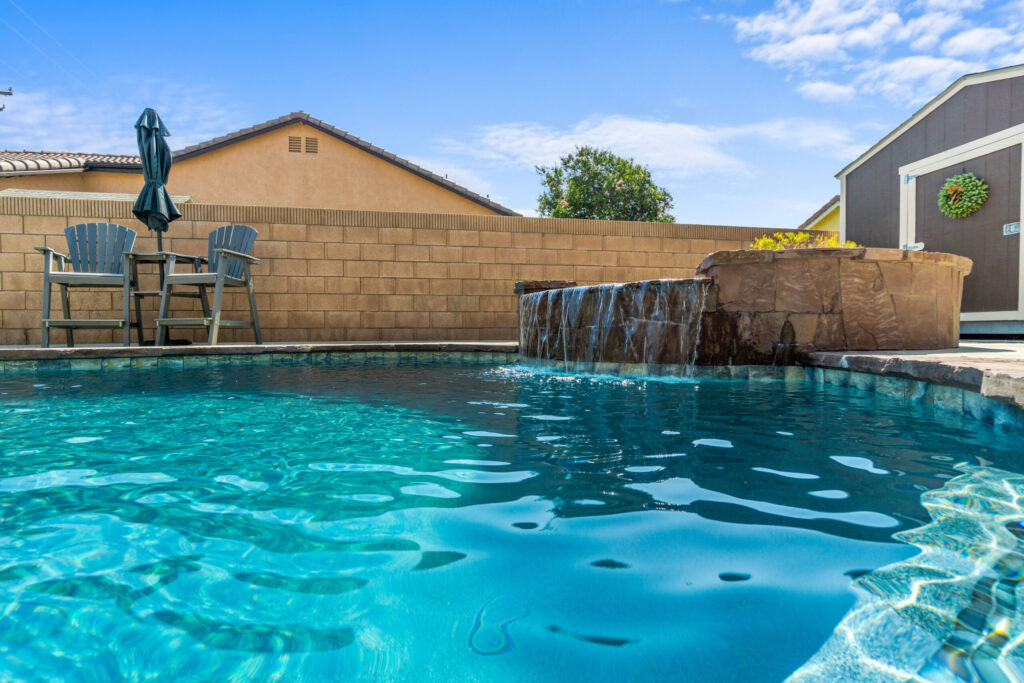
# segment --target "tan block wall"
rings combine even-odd
[[[189,204],[181,207],[184,217],[173,224],[164,241],[165,250],[205,255],[209,231],[231,222],[250,225],[260,232],[253,254],[263,260],[253,271],[264,338],[268,341],[437,340],[509,340],[517,338],[514,283],[519,280],[575,280],[581,284],[661,278],[693,277],[698,262],[710,251],[739,248],[772,229],[444,214],[375,212]],[[131,203],[46,199],[0,198],[0,344],[38,344],[43,259],[32,246],[45,244],[66,254],[64,227],[85,221],[117,222],[139,231],[135,252],[156,251],[156,238],[130,214]],[[120,318],[120,290],[72,291],[72,317]],[[246,296],[237,290],[226,296],[224,318],[249,319]],[[78,344],[115,341],[119,332],[80,330],[75,332]],[[157,298],[146,299],[146,335],[151,338]],[[225,330],[224,341],[251,341],[250,330]],[[144,290],[157,288],[156,267],[142,266],[150,271],[142,276]],[[195,307],[189,300],[175,299],[171,313],[181,315]],[[177,328],[173,335],[205,340],[205,332]],[[59,316],[59,300],[54,289],[54,316]],[[63,343],[63,332],[54,332],[53,343]]]

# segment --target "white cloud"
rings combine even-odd
[[[770,143],[783,148],[799,148],[815,152],[820,156],[843,160],[847,160],[863,151],[863,145],[855,143],[846,127],[818,120],[797,118],[776,120],[718,129],[721,140],[732,140],[755,141]]]
[[[906,39],[910,41],[910,48],[917,51],[928,51],[935,47],[944,35],[955,28],[962,25],[964,19],[958,14],[939,11],[922,15],[909,20],[906,25]]]
[[[199,87],[186,88],[178,85],[151,81],[137,85],[134,90],[122,89],[120,97],[109,98],[93,95],[78,97],[61,97],[46,91],[20,91],[5,100],[6,109],[0,116],[0,147],[9,148],[102,153],[137,154],[134,124],[144,107],[151,106],[157,110],[172,134],[168,141],[172,149],[177,149],[230,132],[241,127],[233,106]]]
[[[739,155],[749,157],[749,145],[758,143],[781,149],[803,148],[823,157],[844,160],[861,152],[864,146],[855,144],[847,127],[810,119],[789,118],[734,126],[704,126],[677,122],[657,121],[616,115],[589,118],[565,130],[533,123],[508,123],[479,128],[469,140],[440,140],[447,153],[463,154],[479,160],[518,166],[552,165],[579,146],[588,145],[609,149],[617,154],[630,157],[670,178],[683,178],[701,174],[747,173],[751,170]]]
[[[807,62],[845,61],[849,59],[848,55],[841,47],[841,41],[839,37],[831,34],[815,34],[817,35],[800,36],[789,40],[768,42],[751,50],[751,55],[758,60],[777,65],[795,65]]]
[[[840,102],[852,100],[856,93],[856,88],[849,85],[843,85],[828,81],[821,80],[804,83],[797,87],[797,91],[806,98],[823,102]]]
[[[506,161],[527,166],[554,164],[577,146],[589,145],[613,149],[616,153],[636,158],[649,165],[685,175],[708,171],[723,171],[739,169],[743,164],[719,148],[720,137],[711,129],[689,124],[656,121],[619,116],[590,117],[565,131],[534,123],[512,123],[481,127],[471,141],[441,141],[447,148],[480,158]]]
[[[935,95],[953,80],[966,73],[1019,63],[1024,53],[1024,5],[1004,5],[986,15],[977,14],[985,0],[967,0],[957,3],[935,0],[776,0],[771,8],[750,16],[731,16],[739,40],[750,45],[748,56],[800,76],[798,91],[806,97],[825,101],[845,101],[859,94],[879,95],[900,104],[913,106]],[[843,90],[816,84],[827,83]]]
[[[857,87],[863,92],[871,94],[881,94],[891,101],[912,105],[921,103],[942,90],[958,77],[968,73],[984,70],[984,65],[950,58],[923,56],[912,56],[888,62],[867,66],[855,80]]]
[[[962,32],[952,37],[943,44],[941,49],[944,54],[952,56],[963,56],[968,55],[985,56],[997,47],[1010,41],[1011,37],[1006,31],[997,28],[977,27]]]
[[[444,159],[412,157],[408,160],[425,169],[448,179],[478,194],[484,195],[500,203],[505,201],[495,189],[494,184],[479,172],[464,165],[456,164]]]

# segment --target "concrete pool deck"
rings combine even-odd
[[[977,393],[983,396],[1024,408],[1024,342],[962,340],[959,347],[955,349],[912,351],[874,351],[810,352],[799,361],[806,366],[872,374],[949,386]]]

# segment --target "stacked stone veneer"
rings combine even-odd
[[[550,290],[524,295],[521,300],[520,346],[523,357],[575,362],[645,364],[791,364],[799,353],[813,351],[931,349],[957,347],[963,278],[971,271],[971,260],[956,255],[895,250],[854,248],[769,251],[718,251],[706,257],[697,270],[705,279],[655,281]]]
[[[890,350],[952,348],[958,345],[963,280],[973,267],[970,259],[950,254],[885,249],[845,248],[771,251],[719,251],[708,256],[698,268],[698,273],[712,278],[717,290],[717,307],[707,322],[709,354],[738,363],[790,362],[797,352],[815,350]]]
[[[513,283],[519,280],[572,280],[582,284],[670,277],[692,277],[703,256],[717,249],[739,248],[771,230],[737,227],[514,217],[183,204],[183,219],[172,223],[164,241],[165,248],[184,253],[206,255],[208,233],[222,225],[242,222],[260,231],[253,254],[263,260],[253,271],[264,337],[267,341],[364,341],[516,339],[517,311]],[[156,251],[155,237],[131,215],[131,202],[1,197],[0,206],[0,344],[38,344],[43,260],[32,248],[43,244],[65,252],[64,227],[94,220],[120,223],[139,231],[136,252]],[[79,317],[113,318],[120,317],[120,293],[109,290],[72,291],[73,314]],[[233,292],[225,295],[225,319],[248,319],[246,295]],[[78,343],[117,342],[121,333],[104,330],[76,331]],[[143,317],[151,339],[157,298],[147,299]],[[223,330],[225,341],[251,341],[250,330]],[[176,328],[174,334],[204,341],[206,332]],[[155,267],[150,266],[142,287],[156,289]],[[176,315],[187,315],[191,301],[175,300]],[[54,315],[59,315],[59,297],[53,297]]]

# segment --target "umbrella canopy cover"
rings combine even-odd
[[[174,205],[166,188],[173,157],[164,138],[170,134],[155,110],[146,108],[136,123],[137,140],[144,176],[144,186],[137,199],[133,208],[135,216],[152,230],[157,231],[157,239],[161,242],[161,233],[167,230],[169,223],[181,217],[180,213]]]

